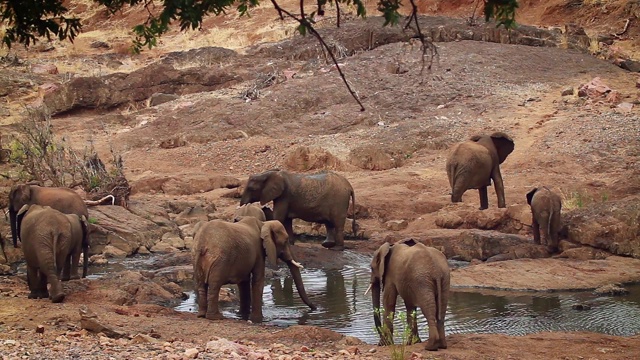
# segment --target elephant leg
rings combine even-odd
[[[451,202],[453,203],[462,202],[462,197],[464,193],[467,189],[465,184],[461,181],[458,179],[458,181],[454,180],[454,183],[452,187],[451,196]]]
[[[442,320],[437,320],[437,327],[439,338],[439,343],[438,347],[441,349],[446,349],[447,347],[445,332],[444,327],[445,323],[445,319],[440,319]]]
[[[326,239],[322,242],[322,246],[326,248],[332,248],[336,246],[336,228],[333,224],[329,223],[325,223],[325,226],[327,235]]]
[[[79,270],[79,265],[80,257],[82,252],[80,248],[78,251],[73,251],[70,258],[70,279],[73,280],[80,279],[80,276],[78,272]]]
[[[549,238],[551,242],[551,244],[550,244],[554,251],[552,252],[558,252],[559,250],[559,232],[561,225],[560,215],[556,216],[554,215],[550,220],[551,222]]]
[[[211,320],[220,320],[225,318],[221,313],[220,314],[218,301],[220,289],[221,289],[222,285],[221,283],[210,283],[208,286],[208,290],[206,296],[206,305],[205,318]],[[202,311],[202,309],[199,310]]]
[[[533,216],[532,223],[532,228],[534,240],[534,243],[540,245],[541,243],[540,230],[540,226],[538,222],[537,221],[535,216]]]
[[[62,270],[61,280],[63,281],[67,281],[71,279],[70,272],[72,259],[71,258],[71,254],[68,254],[63,263],[64,264]]]
[[[207,310],[207,301],[208,285],[205,283],[201,284],[199,284],[198,287],[197,292],[198,292],[197,296],[198,310],[197,317],[204,318],[206,314]]]
[[[395,314],[396,304],[398,294],[397,290],[394,285],[389,284],[383,292],[383,304],[384,308],[383,321],[383,326],[381,339],[379,345],[390,345],[394,344],[393,333],[393,319]]]
[[[409,338],[407,340],[407,345],[410,345],[421,342],[418,331],[417,323],[417,319],[416,306],[406,301],[405,302],[407,314],[407,325],[410,330]]]
[[[344,230],[346,219],[346,214],[345,216],[341,216],[336,222],[334,230],[334,235],[336,246],[335,244],[334,250],[344,250]]]
[[[250,281],[245,281],[238,284],[239,295],[240,301],[240,313],[243,319],[249,315],[251,307],[251,285]]]
[[[496,191],[498,202],[498,208],[505,208],[506,206],[504,191],[503,179],[502,179],[500,170],[497,165],[492,174],[492,179],[494,183],[495,193]]]
[[[28,285],[30,292],[28,296],[29,299],[35,299],[39,298],[40,281],[39,276],[39,270],[35,267],[27,265],[27,279]]]
[[[428,325],[429,337],[425,349],[431,351],[438,350],[440,342],[437,319],[437,308],[434,291],[428,290],[423,293],[420,298],[422,299],[420,306],[422,312],[427,321]]]
[[[42,298],[44,299],[51,298],[50,294],[47,288],[48,282],[48,278],[44,272],[38,271],[38,281],[36,287],[37,287],[36,291],[37,297],[35,298]],[[53,285],[52,287],[52,293],[53,291]]]
[[[251,283],[251,311],[250,320],[254,323],[258,323],[262,322],[263,318],[262,309],[262,300],[264,288],[264,266],[260,269],[255,269],[252,274]]]
[[[487,186],[483,186],[478,189],[479,193],[480,202],[480,206],[479,210],[483,210],[488,208],[488,199]]]
[[[294,245],[295,243],[295,235],[293,231],[293,227],[292,225],[293,219],[289,218],[285,218],[283,224],[285,228],[289,237],[289,244]]]

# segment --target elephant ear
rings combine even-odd
[[[385,242],[376,252],[374,255],[374,267],[376,268],[379,275],[382,287],[384,287],[384,281],[386,264],[388,261],[388,257],[390,253],[391,248],[390,244]]]
[[[526,194],[527,202],[530,206],[531,205],[532,199],[535,193],[537,192],[538,188],[534,188]]]
[[[266,253],[269,263],[275,266],[277,262],[276,247],[273,237],[272,233],[271,224],[269,223],[263,223],[261,230],[261,238],[263,241],[263,247]]]
[[[512,139],[507,134],[500,132],[496,132],[490,135],[492,140],[497,151],[498,156],[500,164],[504,162],[509,154],[514,150],[514,143]]]
[[[260,201],[261,205],[264,205],[280,196],[284,192],[285,186],[284,177],[278,172],[271,172],[264,183],[261,194]]]

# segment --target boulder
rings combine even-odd
[[[150,248],[150,252],[153,253],[172,253],[179,252],[179,250],[169,244],[162,242],[161,242],[154,245]]]
[[[142,178],[132,183],[131,194],[142,193],[164,193],[170,195],[185,195],[196,194],[206,192],[220,188],[234,188],[240,186],[240,181],[236,178],[226,175],[215,175],[211,176],[201,175],[167,176],[150,175]]]
[[[320,147],[314,147],[300,146],[289,152],[285,161],[285,167],[289,170],[300,172],[312,170],[328,169],[333,170],[346,170],[347,166],[342,161],[325,149]]]
[[[390,220],[385,223],[385,227],[389,230],[394,231],[400,231],[406,229],[408,226],[408,222],[405,220]]]
[[[640,258],[640,196],[636,195],[620,200],[589,204],[589,207],[578,209],[566,214],[564,220],[567,226],[568,238],[572,242],[590,246],[597,249],[601,249],[613,254]]]
[[[193,224],[197,223],[201,221],[205,221],[205,222],[209,220],[208,215],[205,209],[200,206],[196,206],[187,208],[177,215],[174,220],[179,226],[183,226],[187,224]]]
[[[175,94],[158,93],[154,93],[149,97],[148,102],[148,106],[151,107],[175,100],[180,98],[180,96]]]
[[[95,223],[92,224],[93,231],[90,236],[91,245],[90,250],[91,255],[101,253],[107,245],[124,252],[127,256],[132,254],[143,245],[149,248],[159,241],[165,232],[172,231],[169,227],[160,226],[153,222],[137,215],[120,206],[115,206],[108,205],[104,206],[89,207],[90,218],[95,219]]]

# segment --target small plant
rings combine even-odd
[[[583,192],[578,190],[579,191],[573,191],[567,195],[563,192],[562,195],[562,203],[563,209],[568,210],[572,210],[579,209],[583,208],[593,201],[592,200],[589,195]]]
[[[98,224],[98,220],[97,218],[89,217],[88,222],[91,224]]]
[[[407,352],[406,350],[406,346],[412,344],[418,340],[413,338],[410,325],[408,326],[407,316],[409,316],[413,324],[413,322],[417,321],[417,313],[415,310],[410,314],[408,315],[404,312],[398,312],[398,320],[402,325],[400,331],[396,330],[392,331],[387,327],[385,321],[380,327],[378,333],[381,334],[381,344],[387,344],[391,346],[391,360],[404,360]],[[392,324],[394,320],[394,312],[390,312],[387,317],[387,318]],[[396,345],[394,339],[399,337],[400,343]],[[379,316],[383,311],[379,309],[375,309]]]

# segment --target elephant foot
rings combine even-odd
[[[77,280],[81,278],[80,276],[76,274],[77,275],[72,275],[70,276],[70,280]]]
[[[206,311],[198,311],[197,316],[199,318],[205,318],[206,314]]]
[[[224,318],[224,317],[220,312],[214,313],[207,312],[205,316],[206,319],[213,320],[223,320]]]
[[[38,292],[37,294],[37,298],[48,299],[50,299],[51,298],[49,293],[48,291],[44,291],[42,292]]]
[[[345,247],[342,245],[337,245],[331,248],[330,249],[330,250],[337,251],[344,251]]]
[[[446,342],[441,342],[441,344],[439,346],[440,349],[447,349],[447,345]]]
[[[324,247],[329,249],[334,247],[336,246],[336,242],[334,241],[326,240],[324,241],[323,241],[321,245]]]
[[[39,294],[34,292],[32,292],[28,294],[28,299],[37,299],[39,298]]]
[[[438,343],[437,345],[434,341],[433,343],[429,342],[425,347],[426,350],[431,351],[437,351],[439,348]]]
[[[69,276],[63,276],[65,275],[61,276],[60,280],[63,281],[68,281],[72,278]]]
[[[60,293],[60,294],[55,295],[51,297],[51,301],[54,303],[59,303],[63,301],[65,297],[65,295],[64,293]]]
[[[557,246],[547,246],[547,251],[552,254],[557,253],[559,250]]]
[[[252,314],[249,318],[249,320],[253,323],[261,323],[263,320],[263,318],[261,314],[257,314],[257,315]]]

